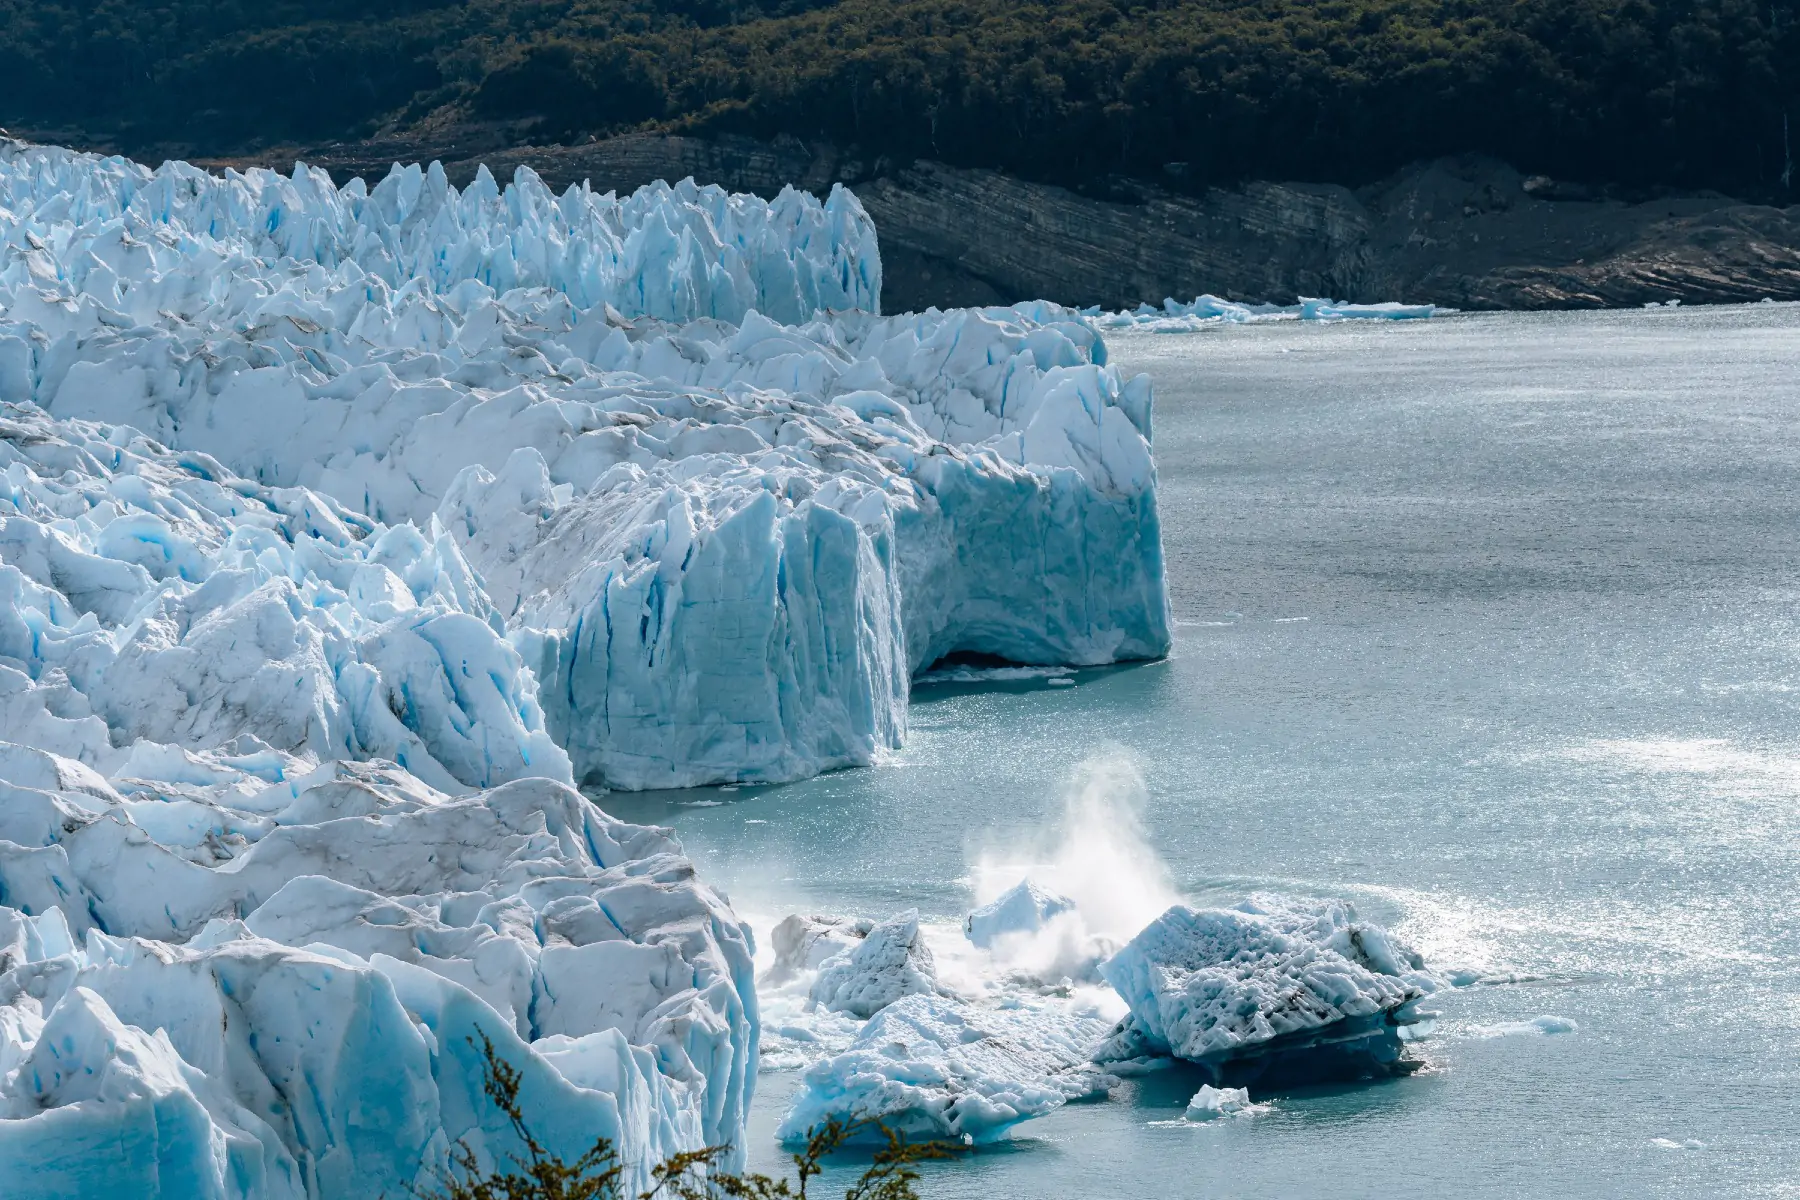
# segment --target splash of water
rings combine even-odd
[[[1142,819],[1149,793],[1138,765],[1125,750],[1115,749],[1091,755],[1077,767],[1064,789],[1062,816],[1055,826],[1038,837],[987,843],[971,855],[970,876],[977,904],[987,904],[1025,877],[1075,902],[1076,911],[1056,918],[1034,936],[1010,938],[995,954],[1035,973],[1055,970],[1093,955],[1096,941],[1120,945],[1180,899],[1162,859],[1151,842]]]

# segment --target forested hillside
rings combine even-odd
[[[568,142],[635,128],[826,139],[872,158],[927,158],[1068,184],[1118,174],[1154,177],[1177,186],[1261,177],[1361,183],[1417,158],[1476,150],[1564,179],[1705,187],[1783,199],[1800,118],[1800,17],[1795,0],[847,0],[576,0],[572,3],[416,0],[0,0],[0,124],[73,132],[126,149],[171,148],[209,154],[467,121],[518,121],[520,136]]]

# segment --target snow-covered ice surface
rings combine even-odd
[[[1097,309],[1084,310],[1100,329],[1137,329],[1153,333],[1178,333],[1195,332],[1224,324],[1243,324],[1272,321],[1412,320],[1447,315],[1457,310],[1428,304],[1417,305],[1394,302],[1360,304],[1316,298],[1303,298],[1295,305],[1243,304],[1204,294],[1187,303],[1168,298],[1159,308],[1146,303],[1135,309],[1112,311]]]
[[[1416,954],[1381,929],[1358,920],[1352,907],[1341,901],[1308,904],[1260,896],[1231,909],[1196,909],[1177,903],[1099,968],[1132,1010],[1098,1056],[1100,1062],[1169,1054],[1219,1071],[1222,1078],[1267,1081],[1373,1077],[1402,1073],[1417,1065],[1405,1056],[1399,1029],[1419,1022],[1416,1002],[1441,987]]]
[[[11,1196],[135,1193],[227,1197],[396,1195],[427,1176],[458,1137],[492,1158],[514,1147],[480,1092],[479,1034],[519,1067],[545,1142],[578,1153],[600,1132],[619,1139],[634,1177],[666,1152],[742,1139],[761,1035],[748,929],[690,867],[668,831],[616,822],[572,789],[787,780],[870,761],[902,740],[912,675],[959,651],[1049,668],[1160,656],[1169,646],[1147,377],[1121,378],[1091,322],[1054,305],[881,317],[875,230],[849,192],[759,200],[683,183],[622,196],[551,192],[527,170],[502,190],[485,172],[460,193],[434,167],[338,188],[320,171],[209,174],[5,142],[0,148],[0,1170]],[[861,930],[831,1002],[874,1012],[870,979],[923,1001],[917,953],[888,973]],[[997,1128],[1013,1082],[1050,1068],[994,1061],[945,1090],[972,1129]],[[817,1003],[790,1043],[847,1049],[862,1027]]]

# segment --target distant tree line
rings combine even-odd
[[[1415,159],[1468,151],[1492,152],[1525,170],[1588,182],[1709,187],[1779,199],[1787,194],[1800,122],[1800,0],[838,0],[358,0],[0,0],[0,122],[83,130],[126,147],[180,146],[219,154],[259,144],[359,137],[379,128],[467,118],[530,122],[535,138],[566,141],[636,129],[817,138],[900,164],[919,156],[1065,183],[1118,174],[1203,183],[1258,177],[1363,183]]]

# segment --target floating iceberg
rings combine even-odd
[[[1456,310],[1428,304],[1414,305],[1392,302],[1361,304],[1303,297],[1298,304],[1285,306],[1269,304],[1242,304],[1205,293],[1189,303],[1167,298],[1160,308],[1143,303],[1135,310],[1104,311],[1097,308],[1083,311],[1102,329],[1140,329],[1156,333],[1190,333],[1219,325],[1294,320],[1329,322],[1364,319],[1387,320],[1426,319],[1452,313]]]
[[[993,901],[972,911],[965,919],[964,930],[969,941],[981,948],[991,948],[997,939],[1007,935],[1038,933],[1056,915],[1076,909],[1073,901],[1038,887],[1026,878]]]
[[[1267,1106],[1252,1103],[1246,1088],[1217,1088],[1209,1084],[1202,1086],[1189,1101],[1184,1112],[1184,1119],[1189,1122],[1207,1122],[1230,1116],[1250,1115],[1267,1110]]]
[[[1002,1008],[980,1007],[947,997],[914,994],[888,1005],[868,1022],[849,1051],[812,1065],[804,1074],[802,1088],[777,1132],[782,1141],[799,1141],[830,1118],[849,1122],[878,1121],[910,1138],[940,1138],[981,1143],[997,1140],[1019,1122],[1043,1115],[1072,1100],[1102,1094],[1116,1081],[1088,1061],[1094,1047],[1110,1026],[1105,1019],[1052,1000]]]
[[[1099,1062],[1169,1054],[1213,1069],[1219,1080],[1278,1083],[1405,1074],[1417,1065],[1405,1055],[1398,1029],[1419,1020],[1413,1005],[1438,986],[1417,957],[1380,928],[1357,921],[1354,911],[1341,901],[1299,907],[1253,900],[1236,909],[1170,908],[1099,969],[1132,1010],[1099,1054]]]

